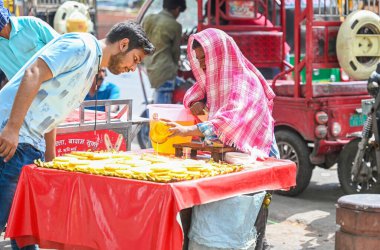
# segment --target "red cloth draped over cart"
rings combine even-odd
[[[15,238],[20,245],[39,243],[41,248],[78,249],[161,249],[165,250],[176,249],[182,249],[183,235],[181,227],[177,220],[180,210],[197,205],[227,198],[242,194],[268,190],[288,188],[295,185],[296,169],[295,164],[289,161],[268,159],[254,167],[240,172],[196,180],[165,184],[63,171],[51,169],[38,168],[33,165],[25,166],[20,177],[5,237]]]

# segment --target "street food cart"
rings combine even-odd
[[[242,171],[216,176],[176,182],[162,183],[108,176],[102,176],[77,172],[42,168],[32,165],[25,166],[20,176],[6,231],[6,237],[15,239],[20,247],[36,243],[42,248],[73,249],[181,249],[184,237],[183,228],[179,219],[179,212],[187,208],[244,194],[267,190],[288,189],[295,185],[296,166],[292,161],[267,158]],[[95,101],[83,105],[57,129],[57,155],[79,150],[130,150],[130,144],[133,137],[132,125],[141,122],[131,120],[131,102],[124,103],[127,107],[124,114],[111,115],[106,109],[106,113],[85,111],[84,106],[95,106]],[[97,104],[111,105],[109,101],[97,101]],[[113,101],[114,105],[120,103]]]
[[[158,183],[147,181],[104,176],[36,167],[35,165],[25,166],[21,174],[10,216],[5,237],[15,238],[20,247],[37,242],[42,248],[68,249],[182,249],[184,236],[179,218],[179,211],[194,206],[224,199],[239,195],[267,190],[285,189],[289,188],[295,184],[296,166],[292,161],[269,158],[241,171],[216,176],[178,182]]]

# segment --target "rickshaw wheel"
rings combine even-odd
[[[277,193],[282,195],[289,196],[296,196],[304,191],[309,184],[312,175],[313,167],[309,159],[310,152],[306,144],[302,138],[292,131],[284,130],[275,131],[275,135],[280,154],[281,159],[287,159],[292,161],[296,163],[297,168],[296,181],[296,186],[291,188],[287,191],[277,191]]]
[[[338,178],[342,189],[345,194],[372,193],[380,193],[380,185],[377,167],[376,164],[376,159],[374,147],[369,145],[366,149],[363,159],[363,163],[364,165],[356,181],[355,182],[351,173],[352,168],[355,157],[358,150],[358,145],[362,138],[357,138],[352,140],[347,144],[345,146],[341,152],[338,162]]]

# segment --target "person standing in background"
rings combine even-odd
[[[186,0],[163,0],[163,10],[156,14],[152,14],[146,17],[142,25],[150,40],[156,48],[155,54],[151,57],[145,59],[144,62],[147,69],[147,73],[151,84],[151,87],[155,89],[154,98],[154,103],[166,104],[171,103],[178,69],[178,63],[180,56],[180,44],[182,36],[182,27],[180,23],[176,21],[182,11],[183,13],[186,8]]]
[[[4,7],[3,0],[0,0],[0,51],[1,49],[0,58],[0,68],[4,73],[7,79],[10,80],[24,65],[32,56],[48,43],[59,35],[56,31],[45,22],[35,17],[29,16],[15,17],[11,16],[9,10]]]
[[[91,88],[89,92],[86,96],[84,100],[86,101],[95,100],[112,100],[119,99],[120,97],[120,88],[116,85],[110,82],[108,82],[104,81],[106,74],[106,68],[102,68],[99,72],[97,78],[95,78]],[[105,111],[105,107],[103,106],[98,106],[96,107],[86,107],[86,109],[101,111]],[[112,104],[110,112],[117,112],[119,107],[118,105],[113,105]]]

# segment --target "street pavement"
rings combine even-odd
[[[344,195],[339,186],[336,167],[327,170],[315,167],[310,185],[302,194],[296,197],[286,197],[278,195],[274,195],[270,208],[269,219],[267,229],[267,236],[268,242],[273,250],[291,250],[306,249],[325,250],[334,249],[335,245],[335,232],[338,228],[335,222],[336,209],[335,205],[339,197]]]
[[[271,250],[293,250],[306,249],[325,250],[334,249],[335,232],[337,228],[335,221],[335,205],[339,197],[343,195],[338,183],[336,167],[328,170],[317,168],[314,171],[310,185],[302,194],[297,197],[289,197],[274,195],[270,208],[269,220],[267,228],[267,238]],[[0,250],[11,250],[9,240],[3,240],[3,234],[0,238]],[[137,148],[136,143],[131,148]]]

